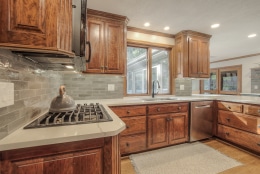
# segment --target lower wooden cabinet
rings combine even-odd
[[[120,141],[120,148],[121,154],[127,154],[142,151],[146,150],[146,133],[141,133],[143,134],[138,134],[126,136],[121,136]]]
[[[188,113],[184,112],[186,113],[177,113],[165,114],[148,116],[148,148],[156,148],[169,145],[174,144],[182,143],[188,141]]]
[[[3,174],[88,174],[120,174],[120,163],[119,140],[119,136],[113,136],[115,137],[110,137],[88,140],[58,144],[42,146],[33,147],[21,149],[11,150],[0,152],[0,173]]]
[[[252,150],[260,154],[260,135],[251,133],[237,129],[222,125],[219,124],[218,127],[218,136],[223,139],[234,143],[247,148],[248,149]]]

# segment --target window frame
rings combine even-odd
[[[148,96],[152,95],[152,60],[151,62],[152,54],[152,49],[163,49],[167,51],[168,51],[169,57],[169,93],[159,93],[159,95],[168,95],[173,94],[173,82],[172,78],[174,77],[173,72],[174,74],[173,67],[173,53],[174,47],[170,45],[158,44],[145,42],[135,41],[128,41],[127,44],[127,48],[128,46],[133,47],[137,47],[147,49],[147,73],[147,93],[139,94],[127,94],[127,62],[126,60],[125,69],[126,69],[125,73],[126,75],[124,79],[124,96]]]

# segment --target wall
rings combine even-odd
[[[250,57],[238,59],[230,60],[221,62],[213,63],[210,64],[210,68],[216,68],[229,66],[240,65],[242,64],[242,93],[251,93],[251,68],[254,68],[259,67],[260,61],[260,56],[253,56],[255,57]]]
[[[1,107],[0,110],[0,139],[9,134],[34,118],[41,115],[48,110],[50,102],[54,96],[58,96],[58,89],[59,85],[63,83],[62,79],[60,74],[51,72],[43,72],[39,73],[38,68],[34,65],[20,58],[13,54],[9,51],[0,49],[0,82],[6,82],[14,84],[14,104],[9,106]],[[6,91],[1,91],[0,94],[2,94]]]
[[[67,94],[71,96],[74,100],[98,99],[105,99],[122,98],[124,93],[123,82],[123,76],[118,75],[96,74],[89,74],[69,73],[63,73],[63,80],[65,85],[67,89]],[[114,85],[114,91],[108,91],[108,85]]]

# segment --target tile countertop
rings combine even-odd
[[[107,122],[87,124],[74,125],[66,126],[61,126],[44,128],[32,129],[22,129],[25,125],[20,128],[6,137],[0,140],[0,151],[22,148],[29,147],[51,144],[55,144],[60,143],[76,141],[104,137],[117,135],[125,129],[125,123],[111,111],[108,106],[125,105],[137,105],[144,104],[161,103],[189,101],[214,100],[218,100],[234,102],[238,102],[252,104],[260,104],[260,97],[244,96],[222,95],[209,95],[199,94],[195,95],[182,97],[181,96],[165,95],[156,95],[154,99],[152,99],[151,96],[138,97],[140,96],[132,97],[125,97],[121,99],[109,99],[87,100],[80,100],[76,101],[77,104],[90,103],[98,103],[102,104],[114,120],[111,122]]]

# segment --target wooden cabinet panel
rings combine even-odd
[[[143,134],[138,134],[126,136],[122,136],[120,139],[120,146],[121,154],[127,154],[135,152],[139,152],[145,150],[146,150],[146,135],[145,133]]]
[[[260,118],[260,106],[250,105],[244,105],[244,113],[250,115],[259,116]]]
[[[172,144],[181,143],[187,141],[188,141],[188,128],[187,130],[188,124],[188,114],[186,113],[178,113],[176,114],[172,114],[171,118],[170,116],[169,129],[169,143]]]
[[[237,144],[243,146],[256,152],[259,154],[260,154],[260,135],[255,135],[257,134],[250,133],[236,129],[225,126],[219,124],[218,127],[218,136],[221,138]]]
[[[90,40],[93,52],[91,62],[87,64],[87,68],[86,72],[95,73],[121,74],[123,74],[125,70],[124,66],[126,57],[126,26],[128,21],[127,17],[99,11],[88,9],[88,26],[89,28],[88,33]]]
[[[175,59],[176,64],[175,65],[176,73],[177,77],[187,77],[204,78],[208,78],[210,74],[209,63],[209,57],[210,59],[209,50],[209,42],[211,35],[209,35],[189,30],[185,30],[180,32],[175,35],[175,41],[176,45],[175,50]]]
[[[242,113],[243,111],[243,105],[239,103],[222,102],[217,102],[217,105],[218,109],[225,110],[229,111]]]
[[[137,117],[129,117],[123,118],[121,119],[125,122],[126,126],[126,129],[122,132],[119,134],[122,136],[126,135],[130,135],[140,133],[146,133],[146,116],[139,116]]]
[[[218,123],[220,123],[229,126],[254,133],[260,134],[260,126],[259,128],[260,122],[260,116],[259,118],[257,117],[246,115],[239,113],[225,111],[219,110],[218,115]]]
[[[148,148],[153,148],[160,147],[168,145],[168,119],[169,115],[164,114],[166,115],[159,115],[149,116],[148,119]]]
[[[137,116],[142,115],[146,115],[146,106],[136,106],[132,105],[134,106],[110,106],[111,109],[117,116],[122,117]]]
[[[72,51],[72,0],[63,1],[57,0],[26,0],[28,1],[20,0],[0,0],[0,19],[1,23],[0,28],[0,46],[3,47],[18,51],[24,51],[46,53],[50,53],[48,52],[63,54],[73,57],[74,55]]]
[[[162,104],[152,105],[148,105],[148,114],[158,114],[167,113],[180,112],[184,112],[188,111],[188,103],[176,103],[174,104]]]

